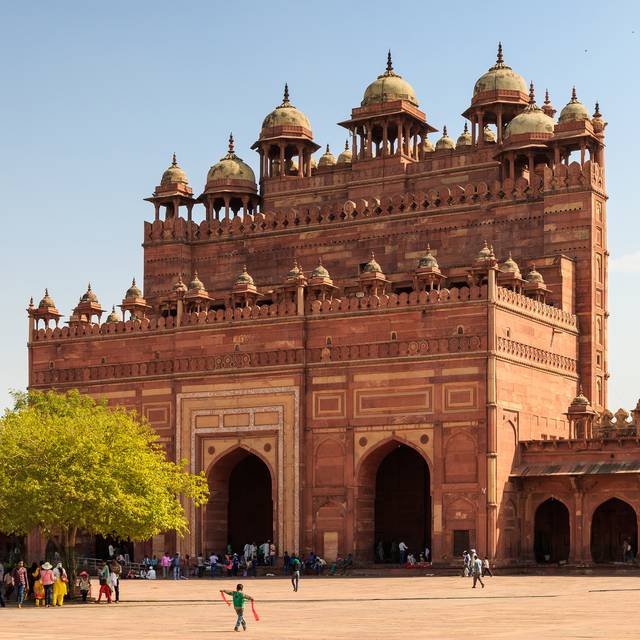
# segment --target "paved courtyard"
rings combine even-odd
[[[269,639],[334,638],[406,638],[453,639],[468,638],[581,638],[640,638],[640,577],[499,576],[486,579],[487,588],[471,590],[471,579],[448,577],[393,578],[302,578],[299,593],[294,594],[287,580],[280,578],[245,579],[245,591],[257,599],[256,608],[262,620],[255,622],[247,608],[248,636]],[[0,638],[46,640],[114,638],[199,640],[233,635],[234,613],[220,598],[218,589],[235,587],[230,579],[176,581],[122,581],[123,602],[118,605],[69,605],[56,609],[35,609],[32,604],[20,611],[13,605],[0,611]]]

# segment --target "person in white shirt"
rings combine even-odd
[[[406,553],[408,549],[407,545],[402,541],[401,541],[398,546],[400,557],[400,564],[404,564],[405,563]]]
[[[156,572],[154,568],[152,567],[148,570],[147,574],[146,579],[151,580],[155,580],[156,578]]]
[[[209,558],[210,566],[211,578],[215,577],[217,573],[217,569],[218,557],[215,553],[212,553]]]
[[[269,562],[269,551],[270,545],[269,541],[264,543],[261,546],[264,564],[268,564]]]

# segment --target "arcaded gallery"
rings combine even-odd
[[[253,146],[259,177],[239,156],[231,136],[226,154],[209,169],[198,196],[175,156],[139,214],[143,225],[144,274],[127,289],[118,311],[89,286],[65,321],[54,303],[55,273],[49,274],[48,291],[28,307],[30,388],[72,389],[138,410],[156,429],[169,455],[206,474],[212,491],[207,506],[187,506],[191,532],[183,539],[169,533],[135,545],[131,554],[206,553],[255,541],[275,540],[278,554],[314,551],[329,560],[351,552],[360,563],[381,561],[402,541],[416,554],[428,547],[435,565],[455,562],[464,549],[474,548],[501,564],[619,562],[627,540],[637,554],[640,501],[640,411],[607,411],[607,263],[604,117],[597,103],[589,109],[579,100],[598,87],[567,87],[558,116],[551,100],[505,63],[501,46],[495,63],[468,89],[469,101],[446,123],[431,123],[427,114],[438,94],[421,95],[397,72],[391,57],[365,90],[361,101],[341,123],[346,141],[337,154],[314,139],[309,116],[314,108],[296,103],[294,82],[279,95],[254,97],[276,107],[265,117]],[[49,543],[35,530],[25,542],[35,555]]]

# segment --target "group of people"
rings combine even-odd
[[[378,562],[382,563],[387,562],[410,566],[414,566],[418,564],[430,563],[430,548],[427,546],[419,551],[417,555],[409,549],[408,545],[402,540],[398,543],[394,540],[388,544],[381,540],[379,540],[376,546],[376,557]]]
[[[493,574],[490,568],[489,560],[487,556],[482,560],[477,553],[475,549],[471,549],[471,552],[464,550],[462,558],[463,563],[462,576],[465,577],[473,577],[473,584],[472,588],[476,588],[476,583],[480,582],[482,589],[485,586],[482,577],[493,577]]]
[[[61,561],[53,565],[49,561],[34,562],[28,569],[20,559],[12,570],[5,570],[4,564],[0,561],[0,607],[4,607],[14,594],[18,608],[22,608],[23,604],[32,598],[36,607],[47,607],[63,606],[65,598],[69,592],[69,576]],[[120,580],[122,573],[122,565],[115,559],[108,563],[102,560],[99,567],[99,592],[96,602],[100,602],[104,594],[107,603],[120,602]],[[76,586],[83,602],[89,602],[92,594],[92,583],[88,571],[84,570],[79,573],[76,582]]]
[[[0,607],[4,607],[14,593],[18,608],[22,608],[23,604],[32,596],[36,606],[50,607],[63,605],[64,599],[68,592],[68,575],[61,562],[56,563],[55,568],[51,563],[43,561],[33,564],[27,568],[23,560],[19,560],[12,570],[5,570],[4,564],[0,561]]]

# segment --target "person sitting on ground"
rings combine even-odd
[[[155,570],[152,565],[147,572],[146,579],[151,580],[155,580],[156,578],[156,570]]]
[[[331,565],[331,567],[329,571],[329,575],[335,575],[341,568],[344,562],[340,555],[339,554],[336,558],[335,562]]]
[[[314,570],[315,566],[316,559],[316,555],[314,552],[310,552],[308,556],[305,561],[305,573],[310,573]]]
[[[409,553],[407,557],[407,564],[410,566],[415,566],[416,562],[414,555],[411,553]]]
[[[320,575],[322,574],[327,563],[324,559],[318,556],[317,555],[316,560],[315,569],[316,575]]]
[[[347,572],[353,568],[353,558],[351,553],[349,553],[345,559],[342,565],[342,574],[345,576]]]

